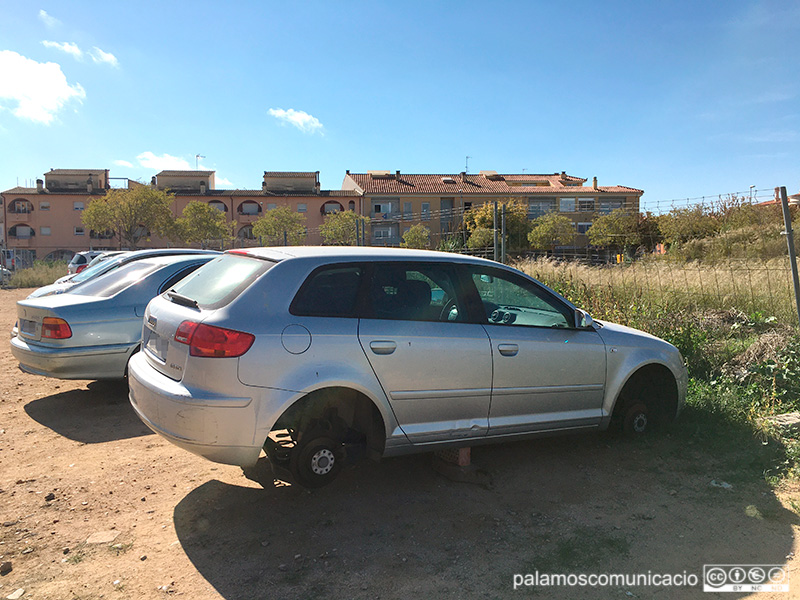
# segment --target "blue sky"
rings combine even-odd
[[[646,203],[745,191],[753,184],[766,197],[779,184],[796,194],[800,183],[800,3],[780,1],[674,2],[265,2],[19,2],[0,0],[0,190],[31,182],[51,168],[110,168],[111,176],[146,180],[163,168],[204,168],[217,170],[218,187],[260,189],[262,171],[319,171],[323,189],[339,189],[346,169],[356,172],[378,169],[423,173],[462,172],[469,158],[469,171],[550,173],[563,171],[607,184],[644,188]]]

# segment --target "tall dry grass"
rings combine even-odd
[[[764,261],[734,259],[713,263],[686,262],[682,263],[660,258],[648,258],[628,264],[596,266],[544,258],[524,260],[514,265],[551,287],[598,318],[613,318],[640,313],[688,311],[694,313],[711,310],[736,310],[757,319],[772,317],[783,323],[798,324],[788,258],[780,257]]]
[[[9,282],[10,287],[24,288],[33,287],[40,287],[51,284],[57,279],[66,275],[68,271],[66,262],[59,261],[55,262],[35,261],[33,266],[29,268],[16,271],[12,276]]]

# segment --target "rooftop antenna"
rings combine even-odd
[[[199,165],[199,159],[204,159],[207,157],[198,154],[194,157],[196,158],[196,170],[200,169],[199,168],[198,163]]]
[[[466,156],[465,173],[469,173],[469,169],[468,164],[469,159],[473,157],[469,156]]]

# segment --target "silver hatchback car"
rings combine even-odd
[[[275,467],[285,467],[302,486],[318,487],[332,481],[345,461],[360,456],[378,457],[514,439],[558,431],[606,429],[612,422],[628,432],[643,433],[654,424],[675,418],[685,399],[688,373],[678,350],[663,340],[623,326],[596,321],[555,292],[517,270],[490,261],[447,253],[376,248],[295,247],[233,250],[214,260],[150,302],[145,313],[141,352],[132,357],[129,368],[130,401],[143,422],[178,446],[217,462],[253,467],[263,449]]]

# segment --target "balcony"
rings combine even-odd
[[[262,215],[257,213],[256,214],[246,213],[237,213],[237,222],[240,224],[251,224],[258,220]]]
[[[8,223],[23,223],[29,221],[32,213],[28,212],[10,212],[10,210],[7,214],[7,219]]]

